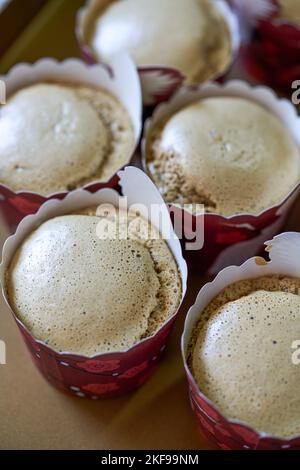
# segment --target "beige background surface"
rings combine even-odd
[[[203,283],[203,279],[194,277],[190,280],[188,296],[177,323],[164,359],[157,372],[147,384],[138,391],[123,398],[95,402],[83,399],[67,397],[47,384],[35,368],[27,352],[15,323],[0,297],[0,338],[7,343],[7,365],[0,366],[0,449],[7,449],[159,449],[210,449],[210,445],[198,431],[188,401],[187,387],[181,360],[179,342],[187,307],[192,304],[196,294]],[[4,73],[14,64],[20,61],[33,61],[42,56],[54,56],[60,59],[65,57],[78,55],[78,50],[73,32],[75,13],[84,0],[51,0],[30,26],[0,60],[0,73]],[[288,229],[299,230],[300,200],[291,218]],[[5,230],[0,220],[0,249],[5,236]]]

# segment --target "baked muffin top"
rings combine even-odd
[[[152,335],[177,311],[181,297],[181,279],[176,262],[168,246],[155,229],[143,217],[132,214],[126,219],[127,212],[105,206],[105,210],[96,215],[96,209],[92,208],[77,214],[61,216],[48,220],[26,238],[15,255],[7,272],[7,294],[11,305],[15,313],[36,338],[43,341],[56,350],[82,354],[88,356],[109,352],[126,350],[142,339]]]
[[[231,60],[232,47],[230,31],[224,17],[210,0],[123,0],[109,2],[104,11],[100,11],[98,18],[91,27],[90,39],[89,41],[94,52],[99,59],[108,57],[121,50],[127,50],[139,66],[152,65],[163,65],[176,68],[183,72],[190,82],[203,81],[225,71]]]
[[[200,389],[211,401],[215,403],[222,413],[229,418],[242,421],[258,431],[282,437],[300,434],[300,419],[299,368],[293,364],[292,355],[294,351],[292,347],[293,342],[300,339],[300,280],[287,277],[273,276],[241,281],[228,287],[215,298],[202,313],[200,320],[194,331],[191,343],[190,367]]]
[[[300,175],[300,157],[298,148],[287,130],[277,117],[257,104],[242,98],[230,97],[213,97],[198,101],[181,109],[160,126],[154,129],[149,137],[147,147],[147,164],[149,173],[167,201],[180,204],[204,203],[206,211],[228,216],[240,213],[256,214],[282,201],[299,181]]]
[[[300,25],[300,4],[299,0],[278,0],[278,3],[281,9],[280,12],[280,16],[283,20],[287,20],[298,25]]]
[[[20,90],[8,99],[7,104],[0,110],[0,182],[17,191],[24,190],[37,192],[43,195],[67,191],[97,180],[106,181],[121,167],[126,164],[134,145],[134,135],[132,122],[127,112],[117,99],[104,90],[83,86],[48,83],[39,83]]]

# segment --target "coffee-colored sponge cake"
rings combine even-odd
[[[126,164],[134,145],[134,134],[131,119],[122,104],[114,97],[104,90],[82,86],[75,86],[60,84],[40,83],[22,89],[12,96],[0,112],[0,182],[17,191],[24,190],[36,192],[44,195],[71,190],[97,180],[106,181],[121,167]]]
[[[204,81],[224,72],[231,62],[232,50],[231,36],[227,22],[211,0],[121,0],[106,2],[106,9],[100,11],[98,17],[91,26],[89,43],[98,59],[106,58],[122,50],[128,51],[138,66],[164,65],[178,69],[186,76],[189,82],[195,82]]]
[[[56,217],[45,222],[25,240],[15,255],[7,273],[7,291],[10,304],[19,318],[36,338],[43,341],[56,350],[65,351],[91,356],[102,353],[127,350],[142,339],[152,335],[175,313],[180,303],[182,291],[180,274],[175,260],[164,239],[158,236],[158,232],[143,218],[132,214],[126,219],[127,212],[109,208],[97,215],[94,208],[81,213]],[[119,236],[112,240],[114,234]]]
[[[243,213],[257,214],[282,201],[300,180],[300,152],[289,132],[276,116],[259,105],[243,98],[231,97],[214,97],[200,100],[183,108],[172,116],[158,128],[154,128],[149,137],[147,147],[147,165],[149,173],[167,201],[180,204],[204,204],[206,212],[212,212],[227,216]]]
[[[300,338],[300,279],[275,276],[242,281],[228,287],[215,298],[202,313],[200,320],[194,331],[191,343],[190,368],[200,389],[220,410],[226,417],[244,422],[258,431],[282,437],[300,434],[300,399],[299,388],[300,368],[293,361],[293,343]]]

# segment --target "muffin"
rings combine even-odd
[[[300,4],[299,0],[278,0],[278,2],[280,9],[279,15],[280,19],[293,23],[300,26]]]
[[[178,204],[204,204],[206,212],[211,212],[226,216],[246,213],[255,215],[281,202],[299,182],[300,174],[300,160],[299,149],[286,128],[275,115],[256,103],[245,98],[220,96],[201,99],[182,108],[149,132],[146,148],[146,162],[147,170],[167,202]]]
[[[56,217],[45,222],[26,238],[14,256],[6,272],[6,289],[9,302],[14,312],[35,338],[42,341],[57,351],[67,351],[87,356],[127,350],[143,339],[151,336],[175,313],[180,303],[182,290],[180,274],[175,260],[168,246],[153,226],[139,215],[118,210],[111,206],[106,206],[102,211],[93,208],[74,214]]]
[[[112,177],[119,168],[126,164],[131,150],[134,144],[134,131],[131,119],[122,104],[104,89],[61,83],[38,83],[20,90],[10,97],[0,113],[0,182],[15,191],[23,190],[36,192],[45,196],[53,193],[68,191],[96,181],[105,181]]]
[[[300,338],[300,279],[274,275],[248,280],[242,280],[227,287],[213,299],[203,311],[199,321],[194,329],[190,343],[189,366],[200,391],[217,406],[227,418],[241,421],[257,431],[284,438],[296,434],[300,434],[300,418],[299,371],[292,361],[292,345],[295,340]]]
[[[90,19],[89,31],[87,40],[94,54],[98,60],[105,59],[122,50],[126,50],[133,58],[137,66],[147,66],[162,65],[174,68],[182,72],[189,82],[195,82],[204,81],[224,72],[231,62],[232,48],[231,34],[225,18],[214,3],[209,0],[151,0],[123,0],[121,1],[113,1],[99,2],[99,12]]]

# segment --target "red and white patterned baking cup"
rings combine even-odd
[[[139,210],[143,213],[142,205],[148,209],[148,218],[154,226],[158,226],[159,216],[158,205],[153,208],[152,204],[158,204],[163,214],[163,224],[161,230],[177,262],[182,279],[182,301],[186,293],[187,267],[182,255],[180,243],[173,231],[168,211],[152,181],[140,169],[128,167],[119,173],[121,188],[126,199],[110,188],[100,190],[93,194],[83,189],[77,190],[67,195],[64,200],[53,199],[45,202],[35,215],[30,215],[23,219],[14,235],[9,238],[4,245],[0,270],[0,276],[4,298],[14,317],[37,367],[49,382],[68,393],[82,397],[97,399],[122,395],[142,385],[154,372],[166,347],[168,338],[177,315],[179,308],[169,320],[152,336],[141,341],[127,351],[104,354],[99,354],[93,357],[88,357],[70,352],[58,352],[46,345],[43,341],[37,340],[16,316],[9,304],[5,290],[5,274],[14,254],[26,236],[38,227],[43,222],[56,216],[69,213],[103,203],[108,203],[116,206],[120,203],[121,207],[131,207],[135,204],[139,204]]]
[[[241,266],[230,266],[221,271],[212,282],[206,284],[200,291],[194,304],[190,309],[187,315],[181,343],[183,358],[188,381],[191,404],[202,432],[213,442],[223,449],[233,450],[244,449],[268,450],[291,449],[300,449],[300,436],[292,436],[287,439],[280,438],[256,431],[244,423],[226,418],[218,409],[199,389],[194,379],[187,363],[188,348],[193,330],[206,306],[226,287],[240,280],[248,279],[277,274],[295,277],[300,277],[300,266],[299,262],[300,252],[300,234],[294,232],[279,234],[271,241],[266,243],[270,261],[266,262],[263,258],[251,258]]]
[[[148,64],[150,65],[138,67],[142,87],[143,97],[143,102],[145,106],[155,105],[167,100],[178,90],[185,80],[185,76],[177,69],[160,64]],[[90,64],[98,61],[87,40],[87,31],[90,25],[91,19],[95,18],[101,8],[105,8],[112,0],[88,0],[85,6],[79,10],[77,17],[76,34],[82,53],[84,60]],[[235,59],[239,50],[240,44],[240,38],[238,21],[234,13],[224,0],[213,0],[220,12],[224,16],[231,34],[232,50],[232,60],[227,69],[221,75],[217,75],[210,79],[220,79],[226,75]]]
[[[280,8],[276,0],[258,0],[250,3],[261,3],[265,4],[265,13],[255,19],[252,24],[254,30],[251,41],[243,46],[242,53],[243,62],[248,73],[261,83],[266,84],[291,97],[292,89],[292,83],[300,77],[300,26],[294,23],[279,18],[279,14]]]
[[[19,64],[12,68],[8,74],[0,77],[5,82],[7,97],[26,86],[36,83],[49,80],[59,82],[65,82],[100,87],[110,92],[123,104],[133,123],[135,141],[125,161],[130,164],[139,141],[142,125],[142,106],[140,82],[135,66],[130,58],[125,53],[113,57],[110,65],[105,67],[100,65],[87,66],[83,61],[76,59],[69,59],[62,62],[47,58],[40,60],[33,64]],[[10,231],[13,232],[20,221],[25,216],[36,212],[44,201],[55,198],[61,199],[65,197],[68,192],[55,193],[45,197],[35,192],[21,191],[14,191],[0,183],[0,213],[7,224]],[[106,186],[117,188],[118,184],[118,179],[115,173],[109,180],[104,183],[95,181],[83,186],[89,191],[94,192]]]
[[[202,250],[192,251],[185,250],[185,256],[191,269],[201,273],[215,274],[225,267],[232,264],[240,264],[250,257],[260,253],[264,242],[280,232],[300,191],[300,181],[287,197],[279,204],[264,211],[257,215],[241,214],[227,217],[212,213],[196,215],[191,217],[189,212],[174,205],[170,205],[175,216],[185,221],[185,231],[186,237],[183,242],[190,241],[190,236],[194,233],[195,227],[200,227],[201,232],[204,226],[204,246]],[[184,87],[166,103],[162,104],[156,108],[152,117],[146,122],[142,147],[142,161],[146,172],[146,143],[153,129],[160,126],[163,121],[187,105],[199,99],[215,96],[233,96],[242,97],[257,103],[270,111],[280,119],[289,131],[300,149],[300,121],[295,108],[291,103],[284,99],[279,99],[272,90],[266,87],[253,87],[244,81],[232,80],[223,85],[214,83],[205,84],[199,87]],[[202,218],[204,223],[199,223]]]

